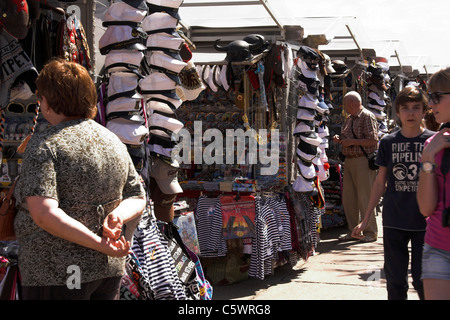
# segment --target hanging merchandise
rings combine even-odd
[[[367,68],[367,82],[368,108],[376,117],[378,124],[378,135],[380,140],[388,132],[388,109],[390,106],[390,99],[386,92],[390,86],[389,66],[385,58],[377,57]]]
[[[223,225],[223,236],[225,240],[231,239],[250,238],[255,236],[255,201],[253,196],[235,196],[237,197],[229,196],[220,197]]]
[[[17,39],[22,39],[26,37],[28,33],[29,19],[30,18],[28,2],[26,1],[3,0],[0,4],[0,32],[3,31],[7,32],[8,34]]]
[[[312,198],[316,197],[320,189],[320,182],[325,180],[329,177],[328,166],[323,166],[328,160],[326,153],[328,146],[329,131],[326,125],[330,111],[330,107],[325,101],[325,79],[328,74],[334,71],[329,62],[329,58],[319,51],[306,46],[301,46],[297,54],[296,65],[299,74],[297,75],[298,85],[301,91],[301,96],[298,102],[297,121],[293,134],[300,139],[296,149],[296,153],[299,158],[298,164],[299,174],[294,183],[293,188],[296,192],[311,193]],[[315,179],[317,175],[319,178],[319,182]],[[316,205],[321,202],[313,201]]]

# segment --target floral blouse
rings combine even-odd
[[[115,276],[122,276],[125,258],[114,258],[49,234],[34,223],[28,210],[25,200],[27,196],[38,196],[49,197],[57,200],[61,209],[68,215],[82,223],[95,233],[101,235],[103,219],[119,204],[120,199],[145,196],[143,186],[125,146],[114,133],[92,120],[78,119],[51,126],[45,131],[34,134],[28,143],[24,156],[20,176],[15,189],[15,196],[19,208],[14,225],[19,247],[19,265],[23,286],[38,286],[65,285],[74,270],[79,270],[82,283]]]

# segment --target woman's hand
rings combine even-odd
[[[109,214],[108,214],[103,223],[103,237],[109,238],[114,240],[119,238],[121,234],[123,225],[123,221],[119,214],[118,214],[113,211]]]
[[[109,256],[116,257],[123,257],[127,255],[128,255],[130,248],[130,242],[125,240],[124,235],[117,240],[114,240],[110,238],[104,237],[101,238],[101,244],[100,242],[101,248],[99,251]]]
[[[421,162],[425,162],[423,161],[429,161],[434,163],[434,159],[436,154],[443,149],[448,148],[450,148],[450,135],[448,135],[450,132],[450,128],[445,128],[441,130],[433,137],[433,138],[425,147],[422,152]]]

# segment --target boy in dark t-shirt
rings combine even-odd
[[[418,293],[420,299],[423,299],[423,286],[420,279],[421,273],[421,261],[426,225],[425,219],[420,213],[416,198],[421,154],[425,141],[435,133],[422,127],[422,120],[427,108],[427,98],[421,90],[413,87],[407,87],[398,94],[394,103],[397,115],[400,121],[401,130],[395,132],[383,137],[380,141],[376,163],[380,166],[372,191],[368,208],[362,222],[354,228],[352,236],[356,238],[362,237],[361,232],[366,228],[374,207],[378,204],[379,200],[383,195],[383,226],[384,266],[387,283],[388,300],[402,300],[407,299],[408,283],[409,250],[408,245],[411,240],[412,256],[411,260],[413,285]]]

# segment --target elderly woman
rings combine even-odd
[[[19,265],[21,273],[24,299],[118,299],[121,277],[124,271],[125,261],[130,245],[123,235],[124,224],[141,216],[146,204],[143,186],[125,146],[116,135],[92,120],[96,114],[96,102],[97,96],[95,86],[87,71],[81,65],[63,60],[53,60],[44,67],[37,80],[38,97],[42,114],[51,125],[46,131],[33,134],[25,150],[21,173],[15,192],[19,210],[15,220],[15,232],[20,246],[19,255]]]

